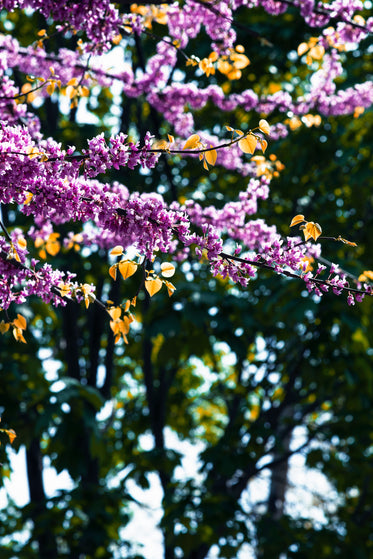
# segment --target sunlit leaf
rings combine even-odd
[[[200,141],[200,136],[197,134],[192,134],[187,140],[182,149],[194,149],[198,147],[199,147]]]
[[[321,227],[319,224],[312,222],[308,222],[305,226],[303,230],[304,236],[306,241],[312,238],[316,241],[319,236],[321,235],[322,231]]]
[[[268,122],[265,119],[261,119],[259,122],[259,129],[264,133],[267,135],[271,134],[270,133],[270,126]]]
[[[214,166],[215,165],[217,157],[217,151],[215,150],[210,150],[212,151],[207,151],[205,154],[206,162],[212,166]],[[211,147],[213,147],[212,144]]]
[[[13,328],[13,333],[15,340],[23,343],[27,343],[24,337],[23,338],[23,333],[22,329],[18,328]]]
[[[17,317],[13,322],[13,325],[22,330],[25,330],[27,327],[27,322],[25,318],[20,314],[18,312]]]
[[[123,253],[123,247],[121,245],[117,245],[110,251],[110,255],[113,256],[121,256]]]
[[[123,260],[118,264],[119,270],[124,280],[125,280],[134,274],[137,270],[137,264],[131,261],[125,260]]]
[[[172,283],[168,281],[164,281],[165,285],[166,285],[169,297],[171,297],[175,291],[176,289],[176,288]]]
[[[159,291],[162,287],[162,282],[163,281],[158,278],[153,278],[155,279],[150,279],[145,281],[145,287],[150,296],[151,297]]]
[[[115,307],[111,309],[108,309],[108,311],[107,311],[111,317],[113,321],[115,321],[119,319],[122,311],[120,307]]]
[[[239,140],[238,144],[240,149],[245,153],[253,154],[255,151],[257,144],[257,139],[254,135],[250,135],[246,137]]]
[[[298,46],[297,51],[298,56],[302,56],[304,53],[308,51],[309,47],[309,45],[305,42],[303,42]]]
[[[27,241],[22,236],[17,239],[17,243],[20,249],[21,248],[22,250],[26,249],[27,245]]]
[[[163,277],[168,278],[172,277],[174,275],[175,271],[175,267],[173,264],[165,262],[161,264],[161,272]]]
[[[304,215],[300,214],[297,214],[292,220],[290,224],[290,227],[292,227],[296,225],[305,221]]]

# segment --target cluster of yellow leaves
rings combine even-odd
[[[174,143],[174,136],[168,134],[168,141],[167,141],[163,139],[159,140],[155,140],[152,145],[152,149],[158,149],[163,150],[167,152],[169,152],[172,144]]]
[[[109,273],[112,278],[116,280],[118,269],[124,280],[130,277],[136,273],[138,267],[138,263],[132,260],[122,259],[121,261],[113,265],[109,269]],[[111,250],[110,255],[117,257],[122,256],[124,253],[122,245],[118,245]]]
[[[114,306],[110,307],[107,311],[111,318],[110,325],[111,330],[113,331],[115,344],[119,342],[122,337],[124,341],[127,345],[128,343],[127,335],[129,332],[130,324],[134,321],[134,317],[130,310],[130,306],[136,307],[136,298],[131,300],[127,300],[123,307],[121,306]]]
[[[287,124],[292,131],[297,129],[304,124],[308,127],[316,126],[317,127],[321,125],[322,120],[320,115],[305,114],[301,118],[294,116],[285,120],[283,124]]]
[[[368,271],[364,271],[358,278],[359,283],[360,282],[364,282],[373,281],[373,271],[369,270],[366,270]]]
[[[242,139],[238,139],[238,145],[241,150],[245,153],[253,154],[257,148],[259,143],[262,152],[264,153],[268,146],[268,142],[259,135],[258,135],[253,132],[257,129],[267,135],[270,135],[270,125],[264,118],[259,121],[258,127],[246,134],[240,129],[235,129],[229,126],[226,126],[226,129],[232,133],[232,141],[235,135],[239,136],[238,137],[242,136]]]
[[[320,61],[324,58],[325,50],[323,46],[319,44],[319,38],[315,37],[311,37],[308,42],[303,42],[299,45],[297,50],[298,56],[303,56],[301,55],[306,54],[306,62],[309,66],[315,61]]]
[[[168,20],[167,11],[168,13],[169,5],[167,4],[160,4],[159,6],[153,5],[145,6],[143,5],[131,4],[131,13],[138,14],[144,17],[144,26],[151,30],[153,21],[154,21],[160,24],[166,25]]]
[[[83,235],[80,233],[77,234],[74,234],[69,240],[66,247],[68,251],[69,250],[73,249],[77,252],[79,251],[81,247],[80,245],[83,241]]]
[[[280,173],[285,167],[283,163],[277,159],[276,154],[270,154],[269,159],[267,159],[263,156],[256,156],[252,157],[251,161],[255,163],[257,166],[256,172],[258,176],[265,176],[269,178],[278,177]]]
[[[199,157],[200,161],[203,161],[203,167],[207,170],[209,170],[208,164],[214,166],[216,162],[217,156],[217,152],[212,145],[211,143],[209,148],[206,143],[201,142],[201,137],[197,134],[192,134],[186,141],[182,149],[185,150],[194,150],[192,149],[201,150],[207,150],[199,153]]]
[[[42,237],[36,237],[35,242],[35,247],[40,249],[38,253],[41,259],[47,259],[47,253],[51,255],[51,256],[55,256],[60,250],[61,244],[58,240],[61,234],[53,232],[49,235],[47,239],[43,239]]]
[[[167,288],[169,296],[173,294],[176,288],[168,279],[174,275],[175,271],[174,265],[170,263],[165,262],[161,264],[161,274],[165,279],[160,278],[153,270],[146,270],[145,288],[151,298],[155,294],[165,285]],[[118,269],[124,280],[125,280],[135,274],[138,268],[139,264],[135,261],[124,258],[109,268],[109,273],[112,278],[116,280]],[[110,255],[112,256],[121,257],[124,253],[124,248],[120,245],[118,245],[110,251]]]
[[[27,324],[26,320],[22,315],[18,313],[17,318],[10,322],[5,322],[3,319],[0,323],[0,333],[2,334],[6,333],[12,326],[13,331],[13,335],[16,340],[25,343],[27,343],[23,335],[23,331],[27,329]]]
[[[173,264],[166,262],[161,264],[161,274],[165,279],[160,278],[159,276],[155,274],[153,270],[147,271],[146,270],[145,288],[148,293],[151,297],[157,293],[161,289],[164,284],[167,289],[169,297],[171,297],[176,289],[176,287],[167,279],[173,276],[175,272],[175,268]]]
[[[50,78],[26,76],[27,82],[23,85],[21,89],[21,93],[25,96],[25,100],[30,103],[36,99],[38,92],[42,87],[46,86],[47,93],[51,96],[54,92],[56,87],[61,88],[61,80],[54,78],[54,68],[50,67]],[[23,102],[24,100],[22,97],[19,102]]]
[[[80,299],[83,298],[86,308],[88,308],[91,303],[95,302],[96,298],[94,291],[94,287],[91,285],[86,283],[75,286],[69,283],[60,282],[58,285],[59,292],[62,297],[71,297]]]
[[[303,215],[299,214],[293,218],[290,224],[290,227],[300,224],[300,230],[302,230],[306,241],[312,238],[316,241],[322,232],[321,226],[317,223],[313,222],[307,222]]]
[[[0,432],[2,432],[6,434],[8,436],[10,444],[12,444],[15,438],[16,438],[16,434],[14,430],[12,429],[6,429],[0,428]],[[1,422],[1,418],[0,416],[0,420]],[[1,441],[0,444],[1,446]]]
[[[76,76],[67,83],[66,87],[62,89],[61,93],[67,96],[71,101],[70,108],[74,108],[77,107],[78,103],[80,97],[89,97],[89,88],[81,84],[81,79],[79,80]],[[83,76],[86,77],[88,76]]]
[[[215,74],[216,69],[223,74],[230,80],[240,79],[242,74],[241,70],[249,65],[250,61],[244,53],[245,49],[242,45],[237,45],[234,50],[232,47],[227,54],[220,57],[215,51],[211,52],[209,56],[200,60],[194,56],[188,59],[187,65],[198,66],[207,77]]]

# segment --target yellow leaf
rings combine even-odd
[[[17,243],[20,249],[21,248],[23,251],[27,246],[27,241],[23,238],[25,237],[20,237],[17,239]]]
[[[118,265],[116,263],[109,268],[109,274],[113,279],[115,282],[117,275],[117,269]]]
[[[298,56],[302,56],[304,53],[308,51],[309,47],[309,45],[307,43],[303,42],[298,46],[297,52]]]
[[[256,148],[257,143],[257,139],[254,135],[250,135],[246,137],[239,140],[238,144],[240,149],[245,153],[253,154]]]
[[[25,343],[27,343],[23,336],[23,333],[21,329],[19,328],[13,328],[13,334],[16,340]]]
[[[152,144],[152,149],[160,149],[165,150],[169,149],[169,142],[163,139],[159,140],[155,140]]]
[[[212,151],[205,152],[205,156],[207,163],[208,163],[213,166],[215,165],[217,157],[217,151],[215,150],[210,150]],[[209,147],[213,147],[212,145]]]
[[[23,205],[28,205],[31,201],[33,197],[33,193],[29,192],[27,192],[26,195],[25,199],[23,203],[25,204]]]
[[[3,319],[0,323],[0,333],[3,334],[9,330],[10,324],[5,322]]]
[[[62,282],[61,281],[58,285],[58,287],[60,291],[60,295],[63,297],[70,295],[71,291],[71,286]]]
[[[107,311],[111,317],[113,321],[115,321],[119,319],[122,311],[120,307],[115,307],[111,309],[108,309],[108,311]]]
[[[47,89],[47,93],[50,95],[52,95],[55,89],[55,82],[50,82],[52,83],[49,83],[46,89]]]
[[[270,126],[268,122],[266,120],[262,119],[259,122],[259,129],[264,133],[267,135],[271,134],[270,133]]]
[[[17,318],[13,321],[13,325],[18,328],[22,330],[24,330],[27,328],[27,324],[26,320],[22,315],[18,313],[17,316]]]
[[[373,271],[367,270],[369,271],[365,271],[359,276],[358,281],[362,281],[373,280]]]
[[[150,296],[151,297],[159,291],[162,287],[162,281],[158,278],[154,278],[156,279],[150,279],[145,281],[145,287]]]
[[[203,165],[204,169],[208,171],[209,169],[209,168],[206,162],[205,158],[203,158]]]
[[[316,241],[319,236],[321,235],[322,231],[321,227],[319,224],[312,222],[308,222],[305,226],[303,230],[304,236],[306,241],[312,238]]]
[[[171,297],[176,289],[176,288],[171,282],[167,281],[164,282],[167,288],[169,297]]]
[[[304,215],[298,214],[292,220],[290,224],[290,227],[294,226],[305,221]]]
[[[268,142],[266,140],[262,139],[261,138],[260,143],[262,150],[263,154],[266,150],[268,145]]]
[[[74,86],[78,85],[78,79],[79,78],[75,77],[71,79],[70,79],[67,84],[67,86]]]
[[[9,438],[10,443],[12,444],[15,438],[16,438],[16,434],[14,430],[12,429],[8,429],[10,430],[6,430],[6,432]]]
[[[250,61],[246,55],[238,53],[233,53],[230,57],[231,59],[234,63],[234,67],[237,69],[243,69],[249,65]]]
[[[44,29],[42,29],[38,31],[37,35],[40,37],[44,36],[46,34],[46,30]]]
[[[40,258],[45,259],[47,258],[47,254],[45,250],[43,249],[41,250],[40,250],[38,254],[39,254]]]
[[[200,136],[197,134],[192,134],[187,140],[185,144],[182,149],[194,149],[198,147],[199,147],[200,141]]]
[[[172,277],[174,275],[175,271],[175,267],[173,264],[164,262],[166,263],[164,263],[161,264],[161,272],[163,277],[168,278]]]
[[[123,260],[118,264],[119,270],[124,280],[133,275],[137,270],[137,264],[131,261],[125,260]]]
[[[229,131],[233,132],[235,130],[231,127],[226,125],[225,128]]]
[[[125,304],[124,312],[128,312],[129,309],[131,305],[131,301],[129,300],[127,300]]]
[[[123,247],[121,245],[117,245],[110,251],[110,255],[113,256],[121,256],[123,253]]]

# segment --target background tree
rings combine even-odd
[[[162,529],[165,558],[235,557],[249,545],[257,557],[304,556],[370,556],[371,536],[371,361],[370,297],[356,307],[347,305],[344,297],[309,295],[304,284],[261,267],[258,279],[243,287],[220,275],[212,277],[206,251],[197,259],[192,251],[181,259],[172,281],[177,289],[170,298],[164,288],[152,298],[144,287],[145,275],[140,265],[128,280],[107,270],[124,257],[107,255],[117,242],[114,236],[103,243],[78,221],[54,223],[41,219],[2,197],[3,252],[7,233],[27,236],[31,255],[52,263],[53,268],[78,274],[80,286],[95,284],[96,305],[81,287],[79,305],[70,292],[65,306],[56,308],[33,296],[10,306],[3,324],[1,373],[2,426],[18,433],[12,447],[26,446],[30,504],[21,508],[10,502],[1,512],[4,557],[143,557],[136,545],[121,536],[134,504],[133,484],[147,489],[155,472],[162,489]],[[97,52],[103,45],[94,41],[95,1],[86,25],[76,35],[79,23],[63,4],[67,35],[55,27],[61,15],[54,11],[55,23],[37,11],[13,11],[9,2],[1,13],[3,66],[2,99],[7,111],[1,125],[35,122],[22,109],[38,116],[44,134],[82,151],[95,133],[117,130],[142,139],[148,130],[162,140],[169,133],[183,138],[179,150],[196,129],[203,141],[221,132],[224,124],[247,132],[263,117],[273,125],[268,160],[257,154],[248,162],[243,154],[221,155],[207,173],[198,158],[162,155],[154,169],[110,168],[103,180],[124,183],[131,193],[161,193],[168,204],[184,202],[194,231],[200,232],[197,203],[221,209],[237,198],[252,174],[271,175],[270,197],[259,201],[258,216],[287,236],[291,218],[299,213],[321,223],[325,234],[357,242],[357,247],[324,239],[322,258],[337,261],[356,278],[369,266],[366,249],[370,238],[372,117],[370,96],[361,92],[372,71],[368,40],[357,35],[372,24],[352,17],[357,4],[343,10],[333,3],[333,21],[319,20],[329,4],[316,9],[314,20],[301,2],[302,16],[294,5],[281,14],[283,3],[236,7],[233,16],[239,46],[227,59],[217,44],[220,63],[211,56],[211,13],[221,24],[218,40],[229,41],[232,21],[221,16],[228,5],[173,4],[166,18],[167,7],[118,5],[120,9],[137,15],[119,26],[123,39],[116,35],[115,13],[99,13],[98,28],[115,43],[115,55],[86,87],[76,78],[91,68],[86,32]],[[293,511],[289,496],[295,482],[289,475],[290,457],[302,453],[308,467],[323,472],[338,496],[333,503],[319,500],[324,522],[317,522],[307,510]],[[321,24],[317,31],[338,40],[327,25],[349,33],[360,46],[340,54],[345,71],[334,79],[340,93],[358,85],[343,112],[332,89],[326,97],[315,86],[324,67],[333,69],[318,42],[314,43],[315,23]],[[179,24],[180,45],[176,62],[162,51],[165,82],[158,84],[154,66],[146,67],[160,36],[175,38]],[[43,471],[49,464],[59,472],[67,470],[73,486],[49,498],[43,483]],[[127,89],[121,93],[106,75],[123,50],[138,82],[130,84],[128,67],[121,75]],[[206,25],[187,45],[178,13],[200,17]],[[263,256],[270,233],[246,211],[252,234],[259,233],[251,248]],[[212,84],[220,86],[233,105],[224,111],[212,95],[207,103],[197,97]],[[211,210],[204,213],[204,224],[222,222],[233,239],[242,225]],[[129,334],[114,310],[138,295]],[[6,80],[11,79],[24,95],[28,92],[25,68],[33,73],[32,90],[47,81],[36,99],[17,97]],[[251,502],[247,489],[257,478],[270,472],[267,492]],[[61,56],[72,60],[75,47],[78,53],[64,79],[65,97],[58,91]],[[198,454],[198,476],[187,476],[184,463],[193,448]],[[3,478],[11,474],[4,432],[1,458]],[[300,98],[311,90],[315,97],[312,113],[300,107]],[[233,102],[250,85],[260,101]],[[184,48],[199,57],[196,65],[185,66]],[[27,344],[12,339],[11,330],[20,328]],[[16,57],[8,41],[11,35],[21,43]],[[124,327],[129,344],[114,343]],[[15,321],[18,313],[28,321],[25,332]],[[55,69],[44,75],[43,57]],[[188,84],[192,78],[197,83],[192,98]],[[4,197],[14,185],[3,182]],[[298,56],[297,49],[304,42],[308,50]],[[23,264],[22,246],[14,243]],[[7,286],[7,270],[4,264],[3,285]],[[38,40],[39,52],[28,48]],[[192,112],[196,128],[189,131]],[[29,162],[43,159],[30,153]],[[369,5],[360,15],[369,17]]]

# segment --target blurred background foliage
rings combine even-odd
[[[371,477],[373,446],[373,401],[371,299],[349,308],[344,297],[327,294],[320,300],[305,293],[302,283],[260,272],[246,290],[211,276],[206,262],[191,260],[180,266],[173,281],[178,289],[171,299],[162,291],[150,300],[141,292],[128,345],[115,345],[106,314],[92,304],[88,310],[73,303],[58,310],[38,302],[18,310],[28,319],[27,345],[17,343],[9,336],[1,336],[0,395],[2,426],[12,428],[18,433],[12,449],[25,448],[30,501],[24,507],[9,499],[0,512],[1,555],[4,559],[109,558],[143,559],[141,543],[149,527],[144,525],[136,540],[127,538],[125,530],[135,511],[142,510],[133,489],[161,487],[161,529],[164,559],[236,558],[254,555],[257,559],[350,557],[371,558],[373,553],[373,486]],[[285,139],[270,142],[268,150],[286,165],[279,178],[272,179],[270,199],[260,203],[258,215],[288,236],[290,219],[299,212],[321,224],[326,235],[343,237],[358,243],[357,249],[325,241],[322,255],[357,275],[371,268],[373,115],[371,109],[358,117],[323,118],[319,126],[301,126]],[[228,82],[223,75],[199,76],[199,84],[219,83],[231,92],[252,86],[258,94],[280,89],[301,92],[309,71],[289,54],[314,34],[294,11],[278,17],[242,8],[237,13],[238,39],[251,61],[240,80]],[[120,130],[143,135],[147,129],[160,138],[172,129],[143,99],[118,98],[107,88],[95,88],[79,121],[76,109],[61,112],[57,95],[33,107],[42,122],[44,132],[67,145],[84,146],[87,139],[102,131]],[[219,206],[236,197],[246,181],[240,174],[215,166],[208,175],[198,161],[163,158],[152,174],[123,169],[105,179],[120,180],[132,191],[158,191],[169,201],[190,197]],[[137,292],[138,274],[125,281],[110,279],[108,255],[103,250],[61,251],[50,260],[52,265],[78,273],[79,281],[96,284],[98,296],[118,303]],[[49,27],[38,14],[1,12],[0,32],[14,34],[24,46],[34,42],[37,29]],[[226,115],[210,104],[194,116],[198,129],[213,130],[226,124],[243,129],[255,126],[259,116],[238,110]],[[347,52],[343,88],[373,76],[371,49],[367,40],[358,51]],[[123,47],[135,66],[154,52],[154,39],[143,36],[136,41],[129,39]],[[1,447],[1,485],[18,484],[12,476],[11,450],[4,435]],[[46,468],[69,474],[70,486],[52,492],[45,485]],[[31,225],[14,206],[2,210],[9,228]],[[199,36],[188,48],[200,58],[210,55],[207,37]],[[74,48],[77,38],[67,40],[56,34],[46,46],[52,51],[63,46]],[[304,461],[301,478],[291,466],[293,456]],[[325,476],[329,490],[312,482],[314,473]],[[188,82],[193,74],[180,57],[180,69]],[[83,121],[88,112],[95,115],[97,125]],[[58,228],[62,239],[74,224]],[[21,84],[26,77],[14,71],[14,78]],[[274,113],[269,119],[272,124],[284,117]],[[154,23],[154,33],[163,34],[163,27]],[[188,462],[192,462],[195,473],[189,475]]]

